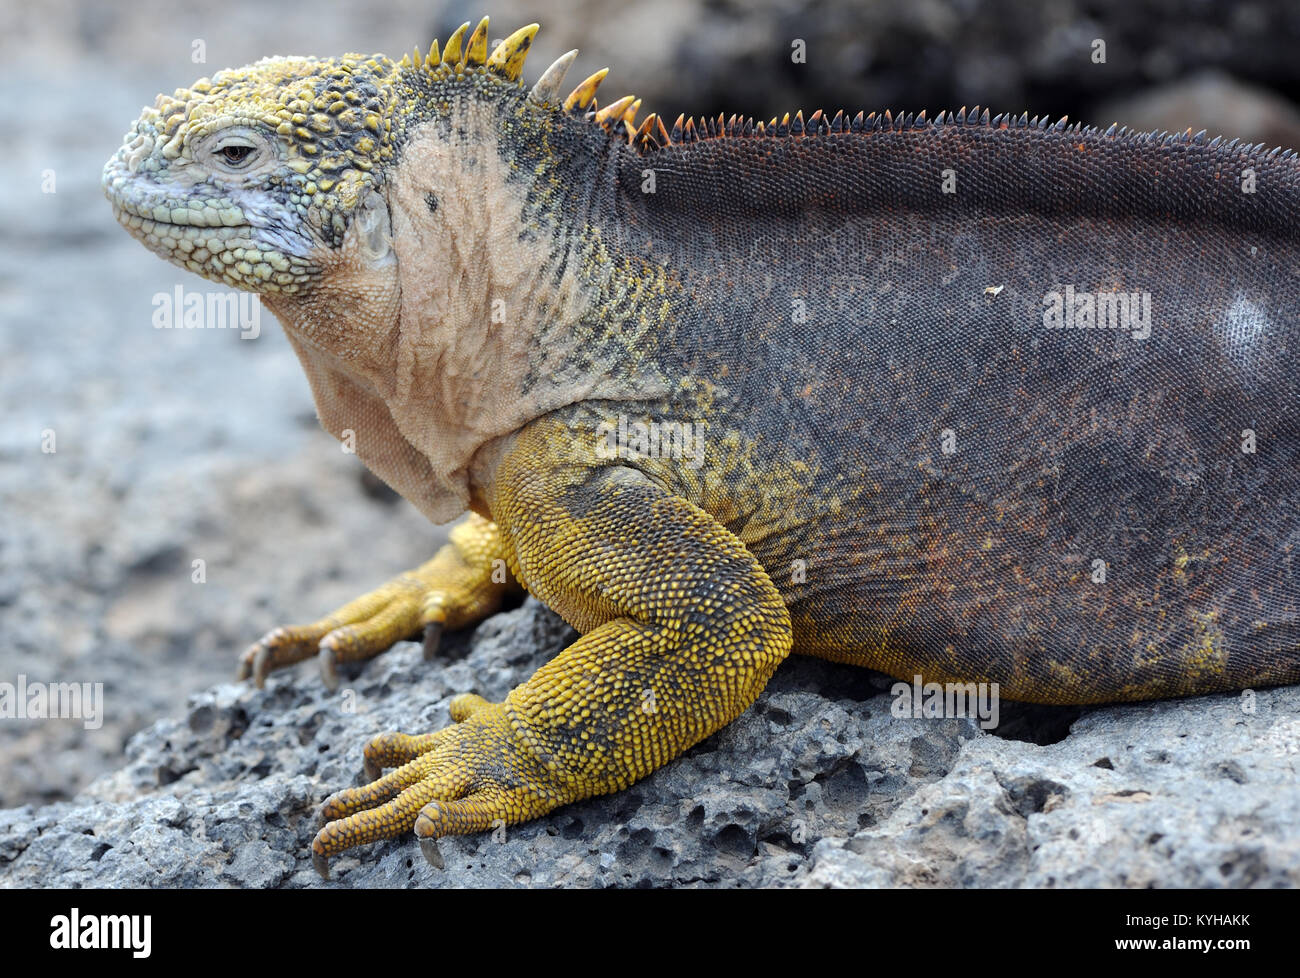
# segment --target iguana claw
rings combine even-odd
[[[435,837],[426,837],[420,839],[420,848],[427,862],[435,869],[441,871],[445,871],[445,863],[442,855],[440,851]]]
[[[266,678],[272,668],[271,663],[272,653],[269,647],[259,644],[253,662],[253,678],[256,687],[260,689],[264,687]]]
[[[432,661],[436,656],[443,630],[442,622],[430,622],[424,626],[422,645],[422,656],[425,661]]]
[[[339,687],[339,677],[337,669],[337,651],[334,647],[323,642],[318,655],[318,660],[322,681],[326,688],[333,691]]]

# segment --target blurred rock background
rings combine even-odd
[[[104,682],[106,719],[96,732],[75,721],[0,721],[0,808],[69,797],[94,777],[121,764],[125,739],[148,722],[181,712],[186,696],[230,675],[239,650],[276,623],[311,619],[429,554],[446,533],[362,478],[359,464],[318,428],[305,379],[270,315],[252,342],[231,331],[154,330],[152,296],[204,284],[156,259],[118,229],[99,190],[99,171],[143,103],[197,77],[273,54],[407,51],[488,12],[500,34],[535,19],[543,25],[526,77],[572,46],[582,50],[575,77],[609,64],[608,98],[632,91],[662,115],[748,113],[766,117],[798,108],[937,109],[973,105],[1149,128],[1200,128],[1274,145],[1300,146],[1299,4],[1276,2],[916,0],[907,3],[693,0],[539,2],[224,0],[220,4],[51,0],[37,4],[0,2],[0,122],[7,137],[0,161],[0,680]],[[1090,59],[1096,38],[1106,42],[1105,64]],[[194,560],[205,561],[206,583],[192,582]],[[790,59],[797,40],[807,44],[804,64]],[[51,431],[57,451],[41,451]]]

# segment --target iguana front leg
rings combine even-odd
[[[325,874],[328,858],[353,846],[415,830],[430,861],[440,865],[433,839],[529,820],[566,803],[626,788],[732,720],[751,704],[792,645],[788,610],[767,574],[740,541],[706,512],[656,486],[634,469],[611,467],[543,476],[523,470],[499,480],[493,507],[515,569],[530,590],[585,634],[497,704],[464,695],[452,702],[453,727],[421,737],[386,734],[368,748],[367,759],[402,765],[368,785],[341,791],[327,799],[321,812],[328,821],[313,840],[313,862]]]
[[[338,685],[337,663],[370,658],[423,631],[426,659],[433,654],[442,631],[465,627],[497,611],[504,597],[519,586],[505,564],[501,535],[495,523],[474,514],[451,531],[450,540],[429,562],[397,577],[312,624],[275,628],[242,654],[238,678],[252,678],[260,688],[269,672],[318,655],[323,680],[332,688]]]

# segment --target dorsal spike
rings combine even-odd
[[[675,121],[671,134],[671,142],[677,142],[681,141],[686,119],[685,118],[684,113],[679,115]]]
[[[602,68],[588,77],[575,88],[566,98],[563,104],[564,110],[580,109],[584,110],[593,102],[596,90],[609,72],[609,68]]]
[[[595,121],[603,127],[608,129],[622,119],[627,110],[636,100],[635,96],[629,95],[619,99],[596,112]]]
[[[558,103],[560,99],[561,86],[567,73],[577,56],[578,51],[574,49],[561,56],[547,68],[534,86],[530,93],[530,98],[539,103],[545,104]]]
[[[488,70],[510,81],[519,80],[534,37],[540,28],[538,24],[533,23],[515,31],[503,40],[492,52],[485,63]]]
[[[467,22],[459,27],[448,39],[444,47],[442,63],[448,65],[455,65],[462,61],[464,38],[471,25]]]
[[[487,57],[489,22],[489,17],[484,17],[474,30],[466,44],[464,59],[464,63],[466,67],[482,66],[485,62]]]
[[[843,123],[843,110],[838,110],[833,119],[830,128],[833,133],[838,133],[842,131]]]
[[[621,120],[625,128],[629,142],[635,134],[637,126],[635,120],[642,103],[642,99],[636,98],[623,114]]]
[[[764,123],[761,121],[759,121],[756,126],[756,135],[760,137],[765,137],[767,133]]]
[[[660,146],[665,146],[670,144],[671,140],[660,116],[654,114],[656,127],[655,134]]]
[[[695,123],[693,118],[688,118],[683,129],[683,140],[688,143],[693,142],[697,139],[697,135],[695,127]]]
[[[640,140],[652,135],[658,116],[654,113],[650,113],[635,130],[632,138]]]
[[[439,44],[436,38],[433,42],[425,59],[425,66],[431,69],[437,67],[440,63],[440,59]]]

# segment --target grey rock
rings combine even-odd
[[[1250,713],[1231,695],[1078,712],[1068,737],[1046,746],[989,734],[969,719],[900,719],[891,714],[890,680],[869,671],[798,658],[784,665],[755,706],[728,727],[625,792],[577,803],[501,834],[443,839],[444,872],[430,867],[411,837],[353,851],[333,861],[331,882],[319,880],[308,858],[320,800],[338,788],[357,782],[365,740],[386,729],[422,731],[447,725],[449,699],[470,690],[496,700],[573,639],[575,633],[545,607],[531,599],[465,633],[448,637],[437,662],[424,662],[416,644],[406,643],[358,668],[331,694],[306,665],[257,689],[221,684],[191,698],[183,717],[156,722],[130,740],[125,767],[98,780],[72,801],[0,811],[0,884],[7,886],[357,886],[505,887],[520,886],[1268,886],[1300,883],[1300,792],[1295,771],[1300,745],[1300,687],[1259,692]],[[1031,734],[1061,725],[1059,711],[1002,705]]]
[[[905,798],[884,822],[847,840],[827,838],[817,844],[805,885],[846,886],[1293,887],[1300,883],[1300,736],[1300,688],[1290,687],[1252,693],[1112,707],[1085,712],[1065,739],[1045,747],[983,735],[965,743],[947,775]]]

